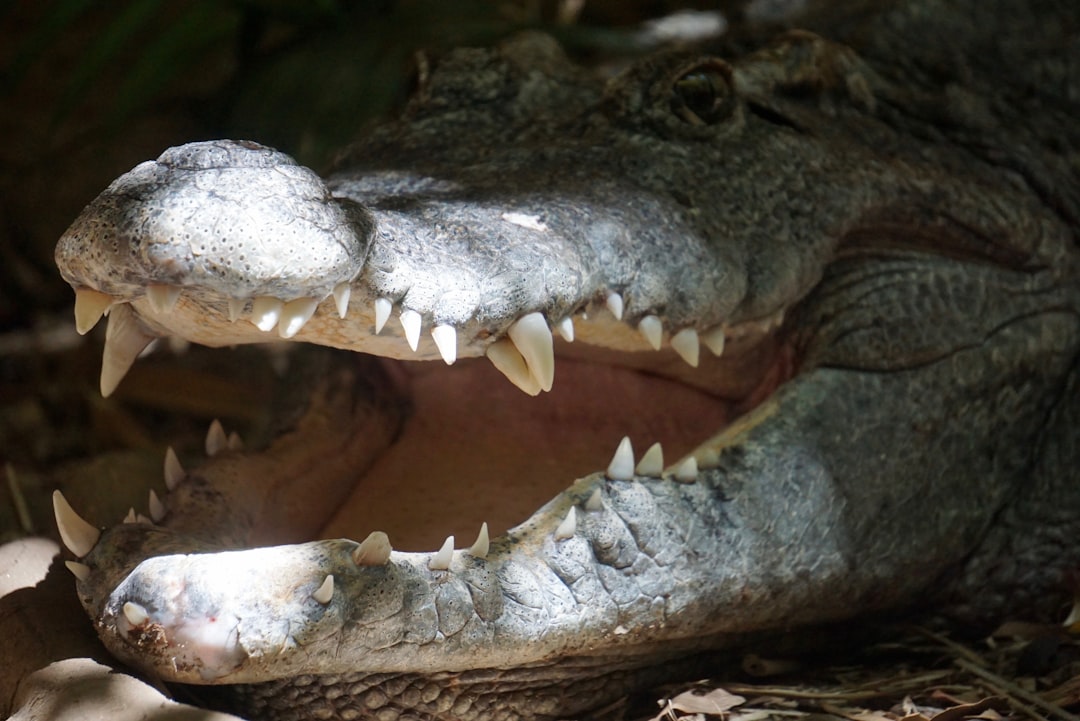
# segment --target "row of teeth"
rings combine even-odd
[[[606,477],[613,481],[633,482],[636,477],[661,478],[665,476],[663,453],[660,443],[654,443],[636,464],[630,439],[624,436],[605,472]],[[59,534],[65,546],[78,558],[85,558],[99,541],[101,531],[77,514],[60,491],[53,492],[53,505]],[[393,550],[386,532],[376,531],[369,534],[352,552],[352,560],[358,566],[377,566],[389,563]],[[215,420],[208,431],[205,444],[208,455],[214,456],[224,451],[238,450],[242,445],[237,435],[226,435],[220,423]],[[153,490],[149,490],[149,518],[130,509],[123,522],[153,525],[163,520],[167,513],[166,505]],[[455,536],[449,535],[439,550],[430,555],[427,565],[431,571],[450,571],[455,552]],[[164,477],[167,488],[172,491],[186,478],[186,474],[171,446],[166,452],[164,463]],[[669,478],[682,483],[694,483],[699,471],[697,458],[692,454],[667,474]],[[551,533],[555,541],[564,541],[574,537],[577,531],[577,510],[573,505]],[[474,543],[463,552],[478,559],[486,559],[490,546],[488,524],[483,523]],[[328,575],[311,596],[322,605],[330,604],[335,583],[332,575]],[[149,618],[146,609],[129,601],[124,607],[124,614],[132,625],[139,626]],[[582,505],[584,512],[599,512],[605,508],[601,489],[597,487]],[[76,561],[66,561],[65,565],[79,581],[87,581],[92,571],[89,565]]]
[[[488,345],[486,355],[496,368],[516,386],[531,396],[552,389],[555,366],[552,330],[542,312],[534,312],[521,317],[509,328],[507,336]],[[126,306],[107,294],[85,288],[76,290],[75,316],[78,333],[85,334],[107,313],[109,318],[101,381],[102,395],[110,395],[138,356],[154,338],[140,329]],[[670,345],[677,355],[692,367],[699,366],[700,346],[704,345],[716,356],[723,355],[726,339],[770,331],[782,323],[783,315],[781,311],[768,318],[732,326],[721,325],[701,333],[693,328],[683,328],[670,337]],[[251,300],[250,322],[264,332],[277,331],[282,338],[294,337],[314,314],[319,304],[315,298],[301,298],[287,302],[264,295]],[[440,324],[430,329],[431,336],[443,360],[449,365],[457,360],[458,333],[452,325]],[[180,298],[180,287],[165,285],[148,285],[145,294],[152,308],[159,313],[171,312]],[[422,315],[413,309],[402,309],[399,318],[407,343],[415,353],[418,347],[422,328]],[[637,322],[637,330],[654,350],[660,350],[663,339],[663,323],[657,315],[647,315]],[[386,297],[374,301],[374,333],[380,333],[390,318],[394,303]],[[349,284],[342,282],[331,293],[341,319],[346,317],[351,292]],[[618,321],[623,319],[624,301],[618,293],[610,293],[606,298],[605,306]],[[554,329],[567,342],[574,341],[574,326],[571,316],[554,323]],[[237,322],[248,304],[245,299],[229,299],[229,319]]]

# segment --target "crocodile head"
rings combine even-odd
[[[343,718],[364,709],[477,717],[569,714],[637,682],[634,670],[766,629],[837,619],[926,600],[933,581],[972,562],[1030,470],[1077,349],[1076,256],[1070,227],[1026,187],[962,144],[925,132],[926,121],[896,112],[903,95],[849,49],[800,31],[733,61],[676,52],[653,56],[604,82],[576,69],[547,38],[527,35],[493,50],[460,50],[433,67],[400,120],[372,131],[325,180],[276,151],[249,142],[204,142],[173,148],[118,179],[81,214],[56,247],[57,264],[76,292],[76,322],[83,333],[109,314],[101,386],[108,395],[147,344],[166,335],[215,346],[285,339],[350,349],[392,360],[369,365],[361,403],[319,415],[260,455],[226,449],[190,475],[169,459],[170,499],[150,504],[153,518],[98,532],[57,502],[82,601],[114,654],[163,678],[194,683],[251,684],[254,708],[288,708],[297,698]],[[335,506],[343,496],[310,489],[336,475],[358,482],[357,516],[321,527],[322,536],[374,532],[361,543],[340,539],[234,551],[251,542],[292,540],[291,505]],[[980,602],[1000,609],[1020,579],[1004,572]],[[489,522],[466,551],[430,540]],[[973,596],[962,573],[943,595]],[[1044,586],[1071,556],[1065,554],[1040,574]],[[332,384],[317,408],[337,408]],[[288,496],[284,476],[306,489]],[[213,432],[212,450],[229,445]]]

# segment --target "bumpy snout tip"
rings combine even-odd
[[[299,294],[325,298],[337,284],[355,278],[363,263],[370,224],[365,211],[355,204],[335,198],[316,174],[281,152],[247,141],[213,141],[193,143],[168,149],[157,160],[144,162],[116,180],[82,212],[58,243],[54,256],[64,278],[76,288],[89,288],[125,301],[144,292],[148,284],[208,288],[230,297],[272,296],[290,298]]]
[[[99,628],[105,643],[115,655],[175,681],[198,683],[239,682],[248,677],[268,658],[276,658],[335,634],[343,625],[341,600],[334,590],[334,578],[345,579],[344,567],[352,567],[348,551],[357,544],[332,541],[232,552],[153,556],[142,561],[102,600]]]

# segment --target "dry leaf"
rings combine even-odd
[[[675,713],[690,714],[701,714],[722,717],[731,709],[745,702],[745,698],[728,692],[720,687],[703,694],[699,694],[693,689],[682,692],[673,698],[663,702],[664,710],[651,721],[661,721],[665,718],[676,718]]]

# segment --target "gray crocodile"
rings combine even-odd
[[[80,599],[115,657],[159,680],[229,686],[234,710],[253,718],[551,719],[579,713],[750,635],[929,605],[974,623],[1015,611],[1050,616],[1065,609],[1067,573],[1080,565],[1080,394],[1080,129],[1080,17],[1074,2],[916,2],[806,15],[795,29],[721,57],[676,50],[649,56],[605,81],[571,64],[551,39],[530,33],[491,49],[457,50],[421,73],[418,91],[399,119],[371,131],[324,180],[280,152],[245,141],[200,142],[171,149],[114,181],[60,238],[55,260],[76,293],[75,320],[82,333],[109,316],[100,387],[108,395],[152,339],[173,335],[210,347],[291,339],[382,357],[327,360],[309,404],[263,452],[248,451],[215,423],[206,441],[211,459],[188,472],[171,452],[164,463],[169,495],[105,531],[82,520],[58,494],[55,511]]]

